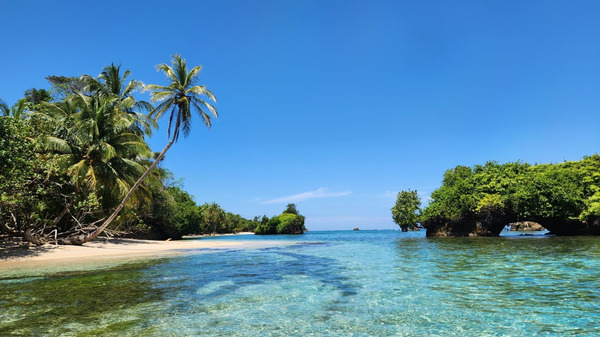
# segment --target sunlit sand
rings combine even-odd
[[[76,264],[79,265],[117,262],[143,258],[161,257],[180,254],[186,254],[211,250],[249,249],[254,248],[263,248],[291,244],[287,242],[275,241],[238,240],[234,241],[206,240],[195,238],[188,238],[183,240],[165,241],[160,241],[129,239],[102,239],[89,242],[82,246],[64,245],[55,245],[49,244],[41,246],[34,246],[27,248],[14,248],[8,249],[0,244],[0,272],[12,270]]]

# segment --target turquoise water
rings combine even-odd
[[[98,270],[86,270],[4,277],[0,275],[0,335],[144,335],[167,336],[223,335],[242,336],[389,336],[540,336],[599,336],[600,330],[600,237],[574,237],[424,238],[424,232],[402,233],[398,231],[341,231],[337,232],[309,232],[302,236],[259,237],[255,236],[216,237],[207,240],[282,240],[295,244],[261,249],[192,252],[188,255],[123,264]]]

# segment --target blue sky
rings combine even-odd
[[[163,76],[154,69],[158,63],[169,63],[171,54],[180,53],[190,65],[203,64],[201,80],[217,97],[220,116],[209,132],[198,119],[193,120],[192,135],[179,141],[168,153],[164,166],[184,180],[185,187],[199,203],[215,201],[227,210],[248,217],[279,214],[288,202],[295,202],[309,229],[396,228],[389,215],[398,190],[417,189],[424,200],[440,183],[444,171],[457,165],[472,165],[490,160],[541,163],[576,160],[599,151],[600,135],[600,2],[596,1],[222,1],[5,1],[0,1],[0,97],[12,105],[28,88],[47,88],[46,75],[98,75],[103,67],[114,61],[131,70],[133,77],[146,83],[165,84]],[[149,142],[156,152],[166,145],[166,120]]]

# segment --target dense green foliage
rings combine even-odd
[[[490,162],[472,167],[458,166],[444,174],[443,185],[432,193],[430,203],[423,211],[421,219],[427,229],[445,224],[472,223],[484,223],[497,220],[498,224],[529,220],[537,222],[557,234],[600,234],[597,227],[600,216],[600,155],[592,155],[579,161],[554,164],[532,165],[520,162],[501,164]]]
[[[198,206],[190,195],[178,186],[172,184],[170,175],[163,169],[153,170],[182,130],[185,136],[190,130],[191,120],[190,112],[196,110],[205,124],[210,127],[210,115],[216,116],[215,108],[202,99],[203,95],[214,102],[214,96],[205,87],[196,84],[200,66],[187,71],[185,60],[176,55],[173,59],[173,68],[163,65],[158,66],[171,82],[168,86],[150,85],[145,87],[140,81],[129,79],[130,72],[112,64],[104,68],[98,77],[86,75],[79,77],[49,76],[50,89],[28,89],[20,100],[11,107],[0,99],[0,237],[18,236],[35,243],[55,241],[80,244],[106,227],[109,235],[119,234],[142,235],[158,238],[178,238],[185,234],[220,233],[253,230],[259,223],[225,211],[215,203]],[[169,131],[173,130],[173,139],[158,157],[148,147],[146,139],[157,125],[153,117],[159,118],[164,112],[171,113]],[[151,91],[151,98],[160,104],[155,108],[148,102],[135,100],[135,94],[144,88]],[[67,240],[76,237],[85,239]]]
[[[264,217],[259,225],[255,228],[254,232],[258,235],[275,234],[303,234],[305,227],[304,228],[305,217],[299,214],[294,204],[288,204],[286,209],[282,214],[273,217],[269,219]]]
[[[402,191],[398,193],[396,202],[393,208],[391,209],[393,221],[398,224],[402,231],[404,232],[417,227],[419,220],[419,216],[421,201],[416,190],[409,190],[407,191]]]
[[[164,183],[170,179],[165,179],[161,184],[154,184],[150,187],[153,197],[151,205],[148,211],[141,214],[139,230],[147,234],[142,237],[155,238],[180,238],[185,235],[212,234],[247,232],[253,231],[257,225],[255,221],[246,219],[239,215],[224,210],[216,203],[206,203],[198,206],[192,196],[176,184]],[[170,173],[160,170],[162,175]]]
[[[6,116],[0,118],[0,232],[16,235],[23,233],[29,228],[43,226],[50,221],[52,215],[56,212],[61,200],[56,198],[56,194],[60,193],[61,180],[57,179],[51,182],[46,179],[46,174],[54,170],[51,160],[40,161],[35,150],[35,145],[32,139],[32,130],[24,120]]]

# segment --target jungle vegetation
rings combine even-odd
[[[471,167],[458,166],[445,172],[441,186],[431,194],[431,199],[429,203],[418,216],[418,220],[427,230],[427,236],[480,236],[497,236],[506,224],[521,221],[535,221],[556,235],[600,235],[600,155],[595,154],[578,161],[566,161],[561,163],[532,165],[521,162],[514,162],[502,164],[493,161]],[[413,214],[415,208],[410,208],[405,212]]]
[[[169,64],[161,64],[156,68],[167,77],[167,85],[145,85],[141,82],[130,78],[131,72],[113,64],[106,66],[98,77],[84,75],[79,77],[49,76],[50,89],[28,89],[23,98],[11,106],[0,99],[0,239],[19,237],[36,244],[51,242],[67,244],[83,244],[100,235],[135,235],[156,238],[178,238],[187,234],[220,233],[253,230],[259,223],[225,211],[216,203],[197,205],[180,184],[173,183],[173,177],[168,170],[159,166],[165,154],[181,135],[187,136],[191,130],[192,115],[197,114],[207,128],[211,126],[211,119],[218,116],[214,103],[217,98],[204,86],[198,84],[201,67],[188,68],[184,59],[175,54]],[[168,133],[170,138],[164,149],[158,154],[153,153],[146,142],[162,116],[168,116]],[[150,92],[151,102],[137,100],[134,95],[142,91]]]

